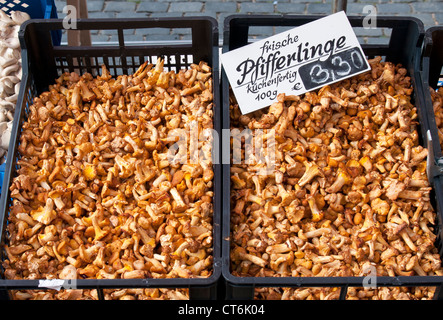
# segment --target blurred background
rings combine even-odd
[[[346,1],[330,0],[257,0],[251,1],[235,0],[213,0],[199,1],[191,0],[187,1],[179,0],[87,0],[87,13],[88,18],[131,18],[164,17],[210,16],[218,20],[220,39],[222,39],[224,19],[228,16],[251,14],[259,15],[280,14],[325,15],[334,13],[334,8],[345,6],[348,15],[361,15],[376,14],[382,16],[405,16],[419,18],[424,24],[426,29],[432,26],[443,24],[443,0],[414,1],[404,0],[350,0]],[[125,41],[154,41],[189,40],[189,35],[183,29],[179,31],[159,29],[157,30],[136,30],[125,34]],[[358,37],[365,43],[389,41],[389,34],[383,29],[362,29],[356,31]],[[94,43],[113,42],[117,41],[117,35],[111,31],[102,31],[91,32],[91,41]],[[252,30],[251,37],[262,38],[272,35],[279,31],[272,27],[263,27]],[[63,11],[68,1],[81,2],[80,0],[55,0],[59,18],[64,18],[67,13]],[[62,41],[66,41],[64,34]]]

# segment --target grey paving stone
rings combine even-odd
[[[100,35],[108,35],[106,36],[113,35],[117,35],[118,33],[116,29],[105,29],[100,31]],[[123,29],[123,34],[126,35],[134,34],[135,33],[135,29],[125,29],[124,31]]]
[[[99,12],[103,10],[104,6],[104,0],[94,0],[92,1],[87,1],[87,3],[88,13],[93,12]]]
[[[136,8],[136,2],[132,1],[105,1],[104,11],[125,12],[125,11],[134,12]]]
[[[115,18],[116,14],[115,12],[91,12],[89,13],[88,14],[88,18],[103,19]]]
[[[392,35],[392,29],[388,28],[383,28],[383,35],[389,37]]]
[[[364,15],[368,14],[369,11],[368,10],[372,11],[370,12],[377,10],[376,6],[366,3],[348,3],[346,12],[350,15]],[[365,8],[367,7],[368,5],[368,8]]]
[[[253,26],[249,28],[249,34],[254,36],[261,35],[270,36],[275,34],[275,28],[270,26]]]
[[[366,43],[371,44],[388,44],[390,39],[389,37],[367,37],[366,39]]]
[[[237,3],[235,2],[207,2],[204,7],[204,11],[208,13],[231,12],[236,12],[237,8]]]
[[[269,14],[274,12],[274,4],[272,3],[262,3],[244,2],[240,4],[240,13],[254,13],[256,14],[261,13],[265,13]]]
[[[328,2],[326,3],[331,3],[331,1],[329,0],[330,1],[314,0],[290,0],[291,3],[324,3]]]
[[[295,27],[291,26],[277,26],[273,28],[275,29],[274,30],[275,34],[281,33],[289,30]]]
[[[426,2],[413,2],[415,3],[411,3],[412,8],[414,12],[425,13],[436,13],[443,12],[443,2],[432,2],[434,3]]]
[[[134,35],[125,35],[124,38],[125,43],[129,41],[130,42],[138,42],[143,41],[147,38],[146,37],[145,35],[138,35],[132,34]]]
[[[410,0],[392,0],[389,2],[398,3],[405,2],[409,3],[413,2]]]
[[[54,2],[54,3],[57,9],[57,13],[62,13],[64,5],[65,7],[67,3],[66,1],[57,0],[55,1]]]
[[[117,12],[116,14],[116,18],[146,18],[148,15],[148,13],[146,12]]]
[[[370,37],[379,37],[383,36],[383,29],[381,28],[354,28],[354,31],[357,36]]]
[[[189,14],[197,17],[202,16],[215,18],[218,22],[218,17],[221,13],[214,12],[210,12],[205,10],[203,12],[195,13],[189,13]],[[188,16],[188,13],[187,15],[186,12],[184,16]]]
[[[436,22],[436,24],[441,25],[443,25],[443,13],[438,13],[440,14],[436,14],[434,15]]]
[[[425,28],[436,25],[435,19],[433,18],[433,14],[429,13],[411,13],[409,16],[415,17],[421,20],[425,26]]]
[[[192,31],[192,29],[190,28],[171,28],[171,34],[186,35],[191,35]],[[191,15],[191,13],[187,13],[184,15]]]
[[[203,3],[201,2],[172,2],[169,7],[168,13],[169,12],[180,12],[184,13],[189,12],[199,12],[201,11],[203,7]]]
[[[151,1],[147,2],[141,2],[138,6],[136,10],[138,12],[165,12],[168,10],[169,4],[168,2],[156,2]]]
[[[275,11],[276,13],[289,14],[306,14],[306,4],[302,3],[283,3],[277,2]]]
[[[189,16],[198,17],[209,16],[215,18],[215,16],[212,16],[212,15],[205,12],[186,12],[182,15],[185,17],[191,17]]]
[[[145,35],[150,34],[165,35],[169,35],[171,31],[170,28],[144,28],[140,29],[136,29],[135,32],[136,35]]]
[[[110,40],[110,36],[108,35],[91,35],[91,41],[92,43],[99,42],[108,42]]]
[[[224,20],[227,16],[242,14],[332,14],[332,0],[223,0],[205,0],[201,2],[181,0],[87,0],[89,18],[109,18],[156,17],[156,18],[167,17],[210,16],[218,20],[220,37],[222,41]],[[378,15],[383,16],[389,15],[402,16],[415,16],[423,22],[426,28],[439,24],[443,25],[443,0],[426,0],[422,1],[404,0],[347,0],[347,14],[352,15],[365,15],[363,8],[369,5],[376,6]],[[358,30],[358,36],[367,42],[373,42],[384,37],[389,31]],[[59,18],[66,16],[61,12],[66,4],[66,0],[55,0]],[[190,35],[188,33],[174,35],[176,34],[157,33],[159,37],[166,36],[181,39]],[[258,38],[261,31],[265,37],[271,31],[264,29],[257,29],[253,34]],[[111,40],[111,35],[101,35],[100,41]],[[135,32],[134,37],[146,36],[143,32]],[[273,32],[278,33],[280,29],[274,27]]]
[[[412,12],[410,4],[402,3],[395,4],[391,3],[386,3],[384,4],[378,4],[376,5],[378,14],[407,14]]]
[[[358,2],[360,2],[370,4],[375,4],[373,5],[383,3],[387,3],[390,1],[382,0],[358,0]]]
[[[331,14],[332,12],[332,5],[329,3],[311,3],[307,4],[307,13],[310,14]]]
[[[186,41],[192,40],[192,39],[191,35],[184,35],[180,37],[180,40],[188,40]]]
[[[63,31],[61,39],[61,43],[67,43],[67,34],[68,33],[64,32]]]
[[[157,2],[165,2],[169,3],[178,2],[183,2],[183,0],[155,0]],[[140,0],[140,4],[142,4],[144,2],[152,2],[153,0]],[[217,0],[219,1],[221,0]]]
[[[90,30],[90,34],[93,35],[99,35],[101,31],[102,30]]]
[[[176,40],[180,40],[180,36],[176,34],[166,35],[159,35],[153,34],[149,34],[145,37],[147,41],[165,41]]]
[[[119,40],[118,41],[118,36],[116,35],[109,35],[109,40],[107,41],[112,42],[118,42]]]
[[[149,14],[149,17],[155,18],[170,17],[178,17],[183,16],[183,13],[179,13],[163,12],[154,12]]]
[[[292,1],[288,0],[256,0],[256,2],[266,2],[273,3],[275,5],[279,3],[289,3]]]

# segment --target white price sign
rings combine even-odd
[[[274,102],[278,94],[299,95],[370,70],[369,64],[345,13],[342,11],[317,20],[228,52],[221,54],[221,61],[242,113],[246,114],[268,106]]]

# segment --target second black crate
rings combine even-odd
[[[294,277],[282,276],[275,277],[267,276],[233,276],[231,268],[231,245],[233,241],[231,214],[232,206],[229,192],[224,192],[223,197],[223,224],[222,239],[223,275],[226,281],[226,299],[255,299],[261,294],[261,288],[277,288],[271,296],[279,298],[285,295],[283,288],[295,289],[300,288],[332,288],[330,297],[343,300],[352,298],[357,287],[363,287],[368,279],[360,276],[350,277],[323,277],[301,276]],[[361,44],[368,59],[380,56],[386,61],[402,65],[407,71],[413,87],[412,102],[418,110],[418,131],[420,143],[424,148],[428,147],[426,138],[432,124],[428,122],[427,112],[423,105],[423,85],[418,74],[418,68],[424,31],[422,22],[418,19],[405,17],[377,17],[377,28],[385,28],[390,30],[391,37],[388,42],[384,41],[379,44]],[[272,27],[281,29],[289,29],[315,20],[323,16],[293,16],[289,15],[271,16],[233,16],[226,18],[225,23],[223,53],[246,45],[256,40],[249,36],[249,31],[255,27]],[[376,276],[377,287],[396,287],[397,291],[412,287],[428,286],[435,288],[434,299],[442,299],[442,292],[443,276],[392,276]],[[442,220],[443,201],[442,196],[442,186],[439,177],[431,181],[433,188],[430,195],[432,204],[437,214],[437,220],[433,226],[436,238],[435,244],[441,258]],[[222,89],[223,115],[223,130],[230,130],[230,87],[226,74],[222,73],[221,85]],[[231,164],[223,164],[223,182],[226,191],[232,188],[231,181]],[[353,28],[364,28],[364,17],[348,17]],[[319,295],[324,297],[329,295],[320,291]]]

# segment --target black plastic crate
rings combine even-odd
[[[423,88],[417,67],[419,62],[424,33],[423,23],[417,18],[387,16],[377,18],[377,28],[384,28],[390,31],[391,36],[387,44],[385,40],[380,44],[367,44],[361,43],[362,48],[369,59],[381,55],[385,61],[400,63],[407,69],[414,89],[413,102],[417,108],[420,122],[419,126],[420,142],[423,147],[428,147],[426,135],[430,127],[422,96]],[[349,287],[363,287],[364,277],[238,277],[231,274],[230,255],[230,218],[231,214],[230,201],[230,164],[223,163],[223,183],[225,191],[223,195],[222,248],[223,265],[222,273],[226,283],[226,299],[254,299],[255,288],[273,287],[280,288],[288,287],[292,288],[325,287],[340,289],[338,300],[345,300]],[[282,30],[293,28],[323,17],[310,15],[268,15],[258,16],[236,15],[227,17],[224,22],[224,31],[223,52],[228,52],[255,41],[248,32],[255,27],[277,27]],[[443,299],[442,287],[443,283],[443,276],[409,276],[384,277],[377,276],[377,287],[408,287],[427,286],[436,288],[434,299]],[[437,237],[436,243],[440,256],[443,256],[441,244],[443,233],[442,217],[443,209],[443,187],[441,177],[436,177],[432,182],[431,200],[439,221],[435,225]],[[230,86],[226,75],[222,69],[221,80],[221,89],[223,108],[223,130],[230,130],[229,99]],[[354,29],[364,27],[364,17],[349,16],[349,21]],[[229,151],[229,146],[224,146],[225,153]]]
[[[62,73],[75,71],[81,74],[88,72],[95,76],[100,74],[102,64],[106,65],[112,76],[134,73],[145,60],[155,64],[158,57],[164,58],[164,69],[177,71],[204,60],[212,68],[214,115],[214,128],[218,133],[221,129],[221,107],[219,101],[219,64],[218,29],[216,20],[210,17],[188,17],[184,18],[141,19],[90,19],[78,20],[77,24],[78,30],[114,30],[118,35],[118,44],[114,45],[83,47],[59,46],[52,44],[51,31],[63,29],[62,20],[30,20],[23,25],[20,32],[23,61],[23,77],[13,127],[4,178],[0,203],[1,257],[5,260],[5,251],[3,247],[5,243],[8,209],[11,202],[9,186],[16,173],[16,164],[21,127],[27,116],[28,109],[34,98],[47,89]],[[213,218],[213,261],[212,274],[206,278],[175,278],[159,279],[155,278],[137,279],[77,279],[74,286],[78,289],[97,289],[99,299],[103,299],[103,289],[142,288],[188,288],[190,300],[203,299],[216,299],[221,272],[221,225],[221,166],[214,161],[213,198],[214,213]],[[192,39],[186,43],[154,44],[141,43],[130,45],[125,43],[125,29],[139,29],[140,28],[188,28],[192,34]],[[0,282],[0,299],[10,299],[10,290],[39,289],[40,280],[5,280],[3,268],[0,264],[1,277]],[[62,288],[73,288],[70,279],[62,283]]]
[[[442,86],[441,78],[443,78],[443,74],[442,70],[443,66],[443,26],[436,26],[426,30],[424,37],[422,55],[419,67],[423,85],[423,91],[424,107],[428,114],[434,153],[434,162],[436,162],[443,157],[441,146],[441,142],[439,138],[430,90],[430,88],[436,90]]]

